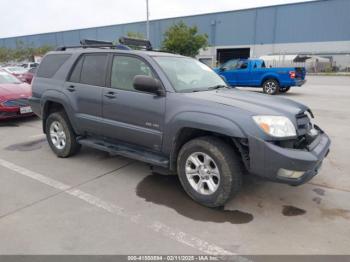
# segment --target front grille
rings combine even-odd
[[[304,135],[312,128],[309,116],[304,112],[297,115],[296,114],[297,132],[299,136],[302,136]]]
[[[29,100],[26,98],[21,98],[19,99],[9,100],[2,103],[4,105],[2,106],[9,107],[20,107],[29,106]]]

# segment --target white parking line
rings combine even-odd
[[[43,133],[41,134],[39,134],[30,136],[30,138],[36,138],[41,137],[45,137],[45,134]]]
[[[102,209],[110,213],[126,218],[131,222],[148,228],[169,238],[205,253],[215,255],[237,255],[220,247],[176,229],[170,227],[158,221],[150,220],[138,214],[132,214],[125,210],[124,208],[105,201],[95,196],[55,180],[12,163],[2,159],[0,159],[0,166],[4,167],[17,173],[30,178],[78,198],[94,206]],[[242,257],[240,261],[250,261]]]

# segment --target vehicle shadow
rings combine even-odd
[[[304,93],[296,92],[292,90],[286,93],[279,93],[279,94],[272,97],[278,97],[280,96],[283,97],[290,97],[305,96],[305,94]],[[249,90],[239,89],[242,91],[252,92],[260,94],[262,94],[267,95],[261,90],[247,89]]]
[[[275,97],[292,97],[305,96],[305,94],[297,92],[297,93],[292,90],[286,93],[279,93],[278,95],[272,96]],[[265,93],[261,90],[247,89],[241,89],[243,88],[239,89],[241,91],[252,92],[256,93],[263,94]],[[267,95],[266,93],[265,95]]]
[[[23,124],[30,123],[38,120],[39,118],[37,116],[33,115],[34,116],[23,117],[19,118],[11,119],[0,120],[0,127],[18,127]]]

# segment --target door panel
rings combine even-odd
[[[224,69],[220,72],[220,75],[224,76],[225,80],[231,85],[233,86],[237,84],[238,79],[238,75],[236,69],[236,65],[237,67],[238,60],[231,60],[227,62],[220,68]]]
[[[64,88],[64,92],[68,98],[74,112],[75,120],[76,118],[78,129],[84,131],[94,133],[98,133],[99,128],[98,126],[99,124],[98,119],[102,119],[102,92],[103,88],[98,86],[94,86],[82,84],[78,83],[66,82]]]
[[[102,92],[105,85],[108,54],[97,54],[87,54],[80,57],[76,63],[70,75],[69,80],[65,83],[63,91],[68,98],[74,112],[75,120],[79,129],[84,132],[88,132],[96,134],[100,134],[101,127],[100,125],[102,118]]]
[[[244,60],[240,61],[237,67],[236,71],[238,75],[238,81],[240,85],[246,86],[250,84],[251,82],[251,73],[249,68],[249,64],[247,60]]]
[[[144,61],[132,56],[114,56],[112,64],[110,88],[104,88],[102,97],[103,103],[103,108],[102,112],[106,127],[103,131],[104,135],[110,138],[119,140],[137,145],[140,145],[156,151],[160,150],[162,141],[162,135],[165,107],[165,97],[137,91],[133,88],[133,80],[136,75],[146,75],[153,76],[152,70]]]
[[[154,150],[159,150],[162,142],[163,118],[165,103],[165,98],[143,93],[121,90],[116,90],[114,93],[115,98],[110,98],[110,88],[106,88],[103,92],[103,114],[106,127],[103,131],[105,136],[126,142],[144,146]]]

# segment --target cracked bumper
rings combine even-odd
[[[302,150],[298,149],[283,148],[272,143],[251,137],[249,138],[250,158],[250,173],[254,174],[272,181],[289,184],[290,185],[299,185],[305,183],[317,175],[324,159],[328,155],[331,142],[329,138],[322,130],[318,137],[306,148]],[[297,178],[289,178],[278,176],[279,169],[291,170],[294,171],[303,172],[303,175]]]

